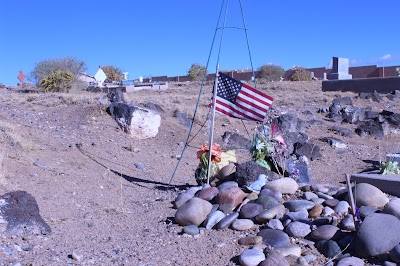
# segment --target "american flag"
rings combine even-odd
[[[218,86],[215,107],[216,111],[225,115],[245,120],[263,121],[266,114],[273,100],[273,98],[255,89],[250,86],[232,78],[225,74],[219,72],[218,82]]]

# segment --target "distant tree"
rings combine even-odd
[[[290,77],[290,81],[311,81],[312,79],[311,72],[307,70],[306,69],[301,67],[297,67],[295,71]]]
[[[268,80],[269,81],[279,81],[282,76],[283,76],[285,72],[283,68],[280,66],[272,64],[268,64],[262,66],[257,69],[257,78],[263,78]]]
[[[202,79],[206,73],[207,76],[207,71],[206,67],[199,64],[192,64],[190,69],[188,70],[188,74],[193,81],[197,81],[202,80]]]
[[[43,77],[40,81],[39,85],[43,88],[45,92],[69,92],[73,86],[74,82],[74,75],[73,73],[69,71],[60,70],[56,70],[51,73]]]
[[[103,70],[107,77],[109,79],[112,81],[121,81],[123,78],[123,72],[120,68],[110,65],[103,65],[105,66],[101,66],[102,71]]]
[[[78,74],[81,72],[85,72],[87,68],[85,62],[77,59],[73,57],[66,57],[64,58],[60,58],[44,60],[36,64],[33,71],[31,73],[32,78],[36,83],[40,83],[41,80],[46,76],[53,73],[54,71],[59,70],[66,72],[71,72],[74,77],[74,81],[78,80]]]

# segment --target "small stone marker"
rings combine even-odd
[[[352,79],[352,74],[351,76],[348,72],[349,68],[349,59],[347,58],[343,58],[333,57],[333,62],[332,71],[329,75],[329,80],[337,80],[348,79]]]

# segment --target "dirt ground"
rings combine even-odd
[[[188,145],[168,191],[167,187],[186,141],[189,128],[180,122],[174,115],[177,110],[192,116],[199,94],[200,84],[169,84],[170,89],[161,91],[142,90],[125,95],[126,101],[139,105],[151,102],[158,104],[165,111],[160,113],[162,120],[157,138],[136,141],[119,128],[99,100],[104,94],[87,93],[69,94],[19,94],[4,89],[0,90],[0,194],[17,190],[24,190],[34,196],[40,209],[40,214],[53,230],[49,237],[0,237],[0,265],[100,265],[238,265],[238,256],[246,247],[237,244],[237,240],[244,235],[258,233],[259,226],[247,233],[230,230],[208,230],[193,238],[182,234],[182,227],[173,223],[174,210],[171,203],[184,187],[196,185],[193,172],[197,166],[196,152],[202,143],[208,143],[209,126],[205,123],[208,112],[207,107],[211,93],[211,85],[204,86],[192,133],[197,135]],[[328,107],[333,99],[344,96],[352,97],[354,106],[369,107],[374,111],[389,110],[400,114],[399,100],[389,100],[383,94],[383,101],[379,102],[357,98],[355,93],[322,92],[320,81],[310,82],[284,82],[259,84],[258,88],[275,98],[270,114],[272,116],[288,112],[307,121],[313,120],[321,121],[306,129],[310,140],[320,146],[322,158],[311,162],[312,182],[339,185],[345,180],[345,174],[356,173],[371,167],[373,162],[383,160],[386,153],[399,151],[400,135],[398,130],[390,130],[384,138],[361,137],[355,134],[351,137],[340,137],[327,129],[336,123],[327,120],[324,113],[318,113],[319,108]],[[217,115],[214,130],[215,142],[222,143],[221,135],[226,131],[233,131],[247,137],[246,129],[251,133],[256,124]],[[331,135],[340,139],[347,145],[347,149],[336,149],[318,139]],[[249,159],[247,151],[238,151],[238,162]],[[356,124],[339,124],[354,131]]]

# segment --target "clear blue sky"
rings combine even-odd
[[[99,1],[89,0],[82,1],[74,0],[66,1],[42,0],[28,1],[0,0],[0,83],[15,85],[18,81],[16,77],[20,69],[26,74],[30,73],[37,62],[47,59],[72,56],[85,61],[88,67],[87,73],[93,75],[100,65],[114,65],[128,72],[130,78],[166,75],[171,76],[186,75],[192,63],[206,65],[216,27],[222,0],[204,0],[200,1],[186,0],[157,0],[135,1],[129,0]],[[373,0],[297,1],[241,0],[247,28],[250,48],[254,68],[270,63],[281,65],[285,70],[297,65],[308,67],[328,66],[333,56],[349,58],[352,65],[400,65],[400,31],[399,22],[400,0],[371,1]],[[225,28],[219,65],[222,70],[251,68],[244,31]],[[238,0],[229,0],[226,27],[243,27]],[[211,74],[215,72],[220,33],[219,29],[208,69]]]

